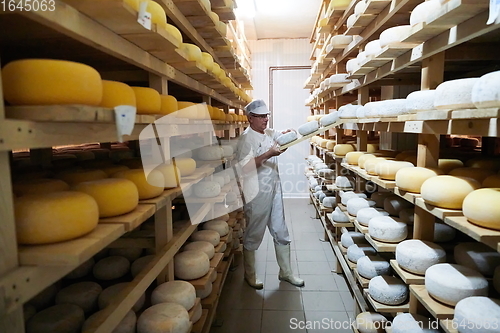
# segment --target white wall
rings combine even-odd
[[[270,67],[311,66],[310,56],[311,46],[308,39],[270,39],[266,40],[249,41],[252,60],[252,83],[254,88],[253,97],[257,99],[264,99],[268,105],[272,107],[272,117],[269,125],[276,129],[297,128],[306,121],[306,117],[310,114],[309,108],[304,105],[305,99],[309,96],[309,92],[302,87],[310,73],[310,69],[277,69],[272,72],[273,84],[270,91],[270,76],[269,71]],[[280,156],[280,173],[285,198],[308,197],[308,189],[304,174],[305,162],[304,158],[309,154],[309,141],[304,141],[290,148]]]

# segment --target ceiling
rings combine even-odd
[[[246,38],[251,40],[264,39],[297,38],[309,38],[311,34],[322,0],[236,0],[237,6],[235,11],[238,19],[244,22]]]

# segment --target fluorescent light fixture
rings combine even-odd
[[[236,5],[235,12],[237,16],[242,17],[246,17],[251,18],[255,17],[255,13],[256,13],[254,0],[236,0]]]

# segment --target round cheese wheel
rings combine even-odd
[[[206,241],[210,243],[214,246],[217,246],[220,242],[220,235],[217,231],[211,230],[200,230],[195,232],[191,235],[191,239],[194,241]]]
[[[457,244],[454,249],[454,257],[457,264],[470,268],[488,277],[492,277],[496,267],[500,266],[500,254],[496,251],[492,250],[489,246],[481,243],[471,242]]]
[[[442,170],[436,169],[427,168],[419,167],[415,167],[411,168],[403,168],[397,171],[395,179],[397,187],[402,190],[415,193],[420,193],[420,189],[424,181],[430,178],[443,174]]]
[[[474,296],[487,296],[488,292],[488,282],[480,273],[469,268],[457,264],[441,263],[432,266],[428,268],[425,274],[425,286],[428,292],[432,297],[441,302],[449,305],[454,306],[461,300],[467,297]]]
[[[124,83],[115,81],[102,80],[103,93],[102,94],[102,99],[99,106],[107,108],[114,108],[120,105],[125,105],[136,106],[136,99],[134,91],[130,86]]]
[[[348,191],[341,194],[341,200],[342,204],[347,205],[348,201],[354,198],[366,198],[366,195],[363,193],[356,193],[352,191]]]
[[[477,108],[491,108],[500,106],[500,95],[497,89],[495,89],[500,81],[500,71],[496,71],[494,72],[488,73],[480,77],[478,81],[474,84],[471,95],[472,101]]]
[[[442,332],[436,327],[437,321],[434,319],[430,319],[424,316],[416,314],[406,313],[399,313],[394,319],[391,326],[393,333],[437,333]]]
[[[113,302],[116,297],[128,286],[128,282],[125,282],[112,285],[103,290],[99,296],[98,300],[98,304],[100,309],[104,309]],[[146,295],[142,294],[132,308],[133,311],[137,312],[143,308],[145,301],[145,296]]]
[[[212,55],[211,57],[210,53],[204,52],[202,52],[202,57],[201,62],[204,67],[209,71],[212,71],[214,61]]]
[[[383,208],[385,199],[386,198],[393,195],[393,193],[391,192],[375,192],[371,194],[370,199],[374,201],[375,201],[375,206],[379,208]]]
[[[113,248],[109,249],[109,256],[120,256],[124,257],[130,261],[131,263],[139,258],[140,258],[143,251],[143,249],[141,248],[127,247],[129,248]]]
[[[390,322],[382,315],[378,313],[372,312],[362,312],[356,316],[356,319],[354,324],[357,330],[361,333],[385,333],[385,327],[390,325]]]
[[[74,333],[80,332],[85,319],[84,311],[76,305],[72,304],[58,304],[45,309],[35,314],[26,324],[26,333],[65,333],[69,332]]]
[[[284,145],[296,140],[297,138],[297,134],[295,131],[291,131],[284,134],[281,134],[276,140],[279,145]]]
[[[197,250],[205,252],[209,258],[210,259],[214,258],[215,250],[214,245],[212,245],[212,243],[205,241],[193,241],[195,242],[190,242],[186,244],[185,243],[184,250],[186,251],[193,250]]]
[[[366,152],[356,151],[352,151],[345,154],[346,162],[350,165],[358,165],[358,162],[359,158],[365,154],[366,154]]]
[[[363,277],[367,279],[371,279],[377,276],[384,275],[389,275],[391,271],[390,265],[388,261],[378,255],[368,255],[362,257],[358,259],[357,264],[357,270],[359,274]]]
[[[456,235],[456,229],[447,225],[443,223],[435,223],[434,226],[434,242],[439,243],[443,243],[448,242],[454,239]]]
[[[485,178],[485,179],[482,183],[482,187],[491,188],[500,188],[500,175],[492,175]]]
[[[177,99],[173,96],[160,94],[161,102],[160,114],[168,115],[178,111],[178,106]]]
[[[138,195],[140,200],[148,199],[156,197],[163,193],[165,180],[163,174],[157,170],[152,170],[148,175],[147,180],[143,169],[131,169],[117,172],[112,175],[113,178],[119,178],[126,179],[134,183],[138,191]]]
[[[137,317],[134,311],[130,310],[115,328],[111,333],[136,333],[136,327]],[[95,326],[102,312],[102,310],[93,314],[89,317],[87,319],[83,325],[81,333],[87,333],[95,331]]]
[[[187,176],[193,174],[196,169],[196,162],[195,160],[191,158],[186,158],[178,157],[174,159],[175,166],[179,169],[181,176]]]
[[[354,14],[350,15],[347,19],[346,24],[348,29],[354,26],[355,23],[357,19],[357,15]]]
[[[74,190],[85,193],[93,197],[97,203],[99,210],[99,218],[108,217],[121,215],[129,212],[133,210],[137,207],[139,198],[138,190],[136,186],[133,182],[126,179],[114,178],[107,179],[104,179],[85,182],[75,185]]]
[[[400,280],[392,276],[382,275],[384,276],[377,276],[371,279],[369,283],[368,290],[369,295],[376,301],[383,304],[390,305],[397,305],[401,304],[405,302],[408,296],[408,286]]]
[[[473,87],[479,80],[479,78],[467,78],[465,79],[460,79],[447,81],[442,83],[436,88],[436,92],[434,105],[436,109],[461,109],[476,108],[472,100],[472,91]]]
[[[102,81],[100,75],[96,70],[89,66],[84,64],[69,61],[42,59],[24,59],[10,62],[2,68],[3,93],[5,100],[12,105],[35,105],[68,104],[99,105],[102,99],[103,90]]]
[[[328,179],[334,179],[335,177],[335,170],[333,170],[329,168],[325,169],[318,170],[318,173],[319,177],[325,178]]]
[[[362,0],[361,1],[357,3],[354,9],[354,13],[357,17],[358,16],[364,13],[364,12],[368,6],[368,3],[366,1]]]
[[[378,209],[373,207],[369,207],[367,208],[363,208],[358,211],[356,217],[357,215],[357,220],[361,225],[365,226],[369,226],[369,221],[373,218],[379,216],[387,216],[390,214],[382,209]]]
[[[17,240],[19,244],[44,244],[64,241],[76,238],[91,232],[97,225],[99,217],[98,206],[95,200],[89,195],[83,193],[70,191],[62,191],[42,194],[34,194],[26,195],[14,199],[14,212],[15,216]]]
[[[229,227],[227,222],[222,220],[212,220],[206,222],[201,225],[204,230],[213,230],[219,233],[220,237],[225,236],[229,233]]]
[[[464,198],[471,192],[480,187],[480,183],[470,178],[443,175],[439,176],[433,177],[424,182],[421,187],[421,195],[425,202],[438,207],[453,209],[461,209]]]
[[[379,163],[385,162],[389,160],[385,157],[377,157],[373,159],[368,159],[364,164],[364,168],[369,175],[377,175],[376,170],[376,165]]]
[[[139,317],[137,321],[137,333],[165,332],[178,333],[188,333],[191,326],[188,312],[185,308],[178,304],[174,303],[159,303],[147,308]]]
[[[460,333],[496,332],[498,329],[497,325],[500,320],[500,300],[481,296],[472,296],[461,300],[455,305],[453,323]]]
[[[175,280],[166,282],[159,285],[154,289],[151,295],[151,304],[166,303],[175,303],[183,306],[188,311],[194,306],[196,298],[196,291],[193,285],[186,281]]]
[[[17,196],[21,196],[27,194],[42,194],[61,191],[66,191],[70,189],[70,186],[65,182],[59,179],[55,179],[39,178],[40,179],[25,180],[17,181],[12,184],[13,193]]]
[[[332,213],[332,217],[333,221],[340,223],[344,223],[349,222],[349,217],[338,207],[336,207],[334,211]]]
[[[480,183],[481,183],[488,177],[495,174],[494,170],[487,169],[468,167],[465,167],[461,168],[456,168],[450,171],[448,175],[462,177],[466,177],[474,179]]]
[[[365,168],[365,162],[370,159],[378,157],[374,155],[369,153],[365,153],[367,154],[364,154],[358,158],[358,166],[363,169]]]
[[[142,87],[131,87],[135,93],[137,109],[137,114],[159,114],[161,110],[161,99],[160,94],[156,90],[152,88]]]
[[[400,211],[398,216],[403,222],[409,224],[413,224],[414,222],[414,209],[412,208],[408,208]]]
[[[334,154],[337,156],[345,156],[346,154],[355,150],[355,147],[351,144],[336,144],[333,150]]]
[[[82,182],[97,180],[108,178],[108,175],[104,171],[100,170],[78,169],[79,170],[66,171],[59,174],[56,177],[60,179],[72,186],[78,184]]]
[[[348,60],[346,64],[346,71],[350,74],[351,74],[357,71],[360,67],[359,62],[357,58],[353,58],[353,59]]]
[[[212,292],[213,288],[213,284],[211,283],[209,283],[206,287],[202,289],[196,290],[196,297],[197,297],[201,299],[207,298]]]
[[[102,287],[98,283],[90,281],[85,281],[70,285],[60,290],[57,294],[55,300],[56,304],[63,304],[67,303],[77,305],[87,314],[94,310],[97,306],[98,297],[102,291]]]
[[[93,274],[96,279],[101,280],[110,280],[117,279],[123,276],[129,272],[130,268],[130,264],[129,260],[124,257],[120,256],[110,256],[100,260],[94,265],[93,270]]]
[[[353,180],[352,179],[345,176],[337,176],[335,180],[335,185],[339,188],[347,189],[348,188],[353,188],[352,184]]]
[[[439,12],[442,8],[441,4],[439,0],[432,0],[423,2],[415,7],[411,12],[410,19],[410,25],[415,25],[421,23],[426,23],[429,16],[433,13]]]
[[[91,272],[95,262],[94,258],[91,258],[84,262],[72,271],[65,276],[66,279],[78,279],[87,276]]]
[[[364,198],[361,198],[357,197],[359,198],[354,198],[350,199],[347,203],[347,210],[350,215],[357,216],[358,211],[364,208],[374,207],[375,203],[375,202],[371,200],[368,200]]]
[[[388,212],[390,216],[399,216],[399,213],[404,209],[413,208],[413,204],[398,196],[392,195],[391,196],[387,196],[384,200],[384,210]]]
[[[347,248],[354,244],[367,244],[367,242],[363,234],[359,232],[349,231],[350,232],[346,232],[341,235],[341,243],[343,247]]]
[[[336,206],[336,197],[332,196],[328,196],[324,198],[322,202],[323,206],[327,208],[334,208],[332,207]]]
[[[438,162],[438,168],[444,172],[444,174],[448,174],[454,169],[463,167],[464,165],[462,161],[457,159],[439,159]]]
[[[223,151],[221,147],[217,145],[218,146],[208,146],[201,148],[197,150],[197,157],[201,160],[207,161],[216,160],[221,160],[223,157]]]
[[[298,127],[298,132],[303,136],[309,135],[319,129],[319,122],[315,120],[303,124]]]
[[[353,41],[353,36],[349,35],[344,35],[340,34],[338,35],[332,36],[330,40],[331,45],[335,48],[337,48],[341,46],[345,47]],[[332,5],[335,2],[331,2]]]
[[[411,169],[415,168],[413,164],[409,162],[401,161],[387,161],[376,164],[375,169],[375,173],[382,179],[391,180],[395,180],[397,172],[402,169],[406,168]]]
[[[171,164],[163,164],[154,169],[160,171],[163,175],[165,182],[164,187],[168,189],[169,188],[174,188],[180,186],[181,178],[180,170],[175,165]]]
[[[389,28],[383,31],[380,35],[380,41],[379,43],[382,48],[389,45],[401,42],[402,40],[410,35],[411,29],[411,25],[400,25],[402,26],[397,26]]]
[[[215,181],[211,181],[205,180],[206,181],[201,181],[193,186],[194,188],[194,192],[197,197],[204,198],[210,198],[217,197],[221,192],[221,187],[219,183]]]
[[[339,113],[336,111],[334,111],[330,113],[321,117],[320,122],[319,120],[320,125],[325,127],[326,126],[330,125],[338,121],[339,119]]]
[[[205,252],[197,250],[190,250],[176,254],[174,258],[174,272],[176,277],[183,280],[191,280],[200,278],[207,274],[210,268],[210,262],[208,257]]]
[[[483,227],[496,230],[500,230],[500,209],[497,204],[500,197],[500,188],[483,188],[471,192],[464,199],[462,208],[464,216],[466,216],[469,222],[470,222]]]
[[[133,261],[130,268],[131,274],[134,278],[155,258],[155,255],[150,254],[152,255],[147,255],[139,258]]]
[[[191,321],[194,323],[198,322],[200,320],[203,313],[203,310],[201,302],[199,302],[192,311],[193,311],[193,314],[191,318]]]
[[[352,244],[354,245],[350,245],[347,249],[347,258],[352,262],[357,263],[357,262],[361,257],[369,255],[374,255],[378,252],[372,247],[368,245],[359,244]]]
[[[434,243],[415,239],[410,240],[404,240],[396,246],[396,260],[400,267],[405,270],[418,275],[425,275],[425,271],[430,267],[436,264],[446,262],[446,253],[442,247]]]
[[[182,43],[180,47],[180,48],[184,53],[185,51],[186,59],[189,61],[201,62],[202,60],[202,53],[201,49],[197,46],[193,44],[189,43]]]
[[[422,111],[434,110],[435,90],[423,90],[421,91],[416,91],[409,94],[406,98],[406,109],[407,113],[416,113]],[[434,2],[432,1],[426,1],[425,3]]]
[[[407,224],[403,222],[398,218],[387,216],[379,216],[371,219],[368,226],[369,230],[369,234],[372,238],[383,242],[396,243],[401,241],[405,239],[408,235],[408,231]]]

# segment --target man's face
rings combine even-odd
[[[252,129],[262,134],[267,127],[267,126],[269,119],[269,114],[257,114],[249,113],[248,118],[249,122]]]

